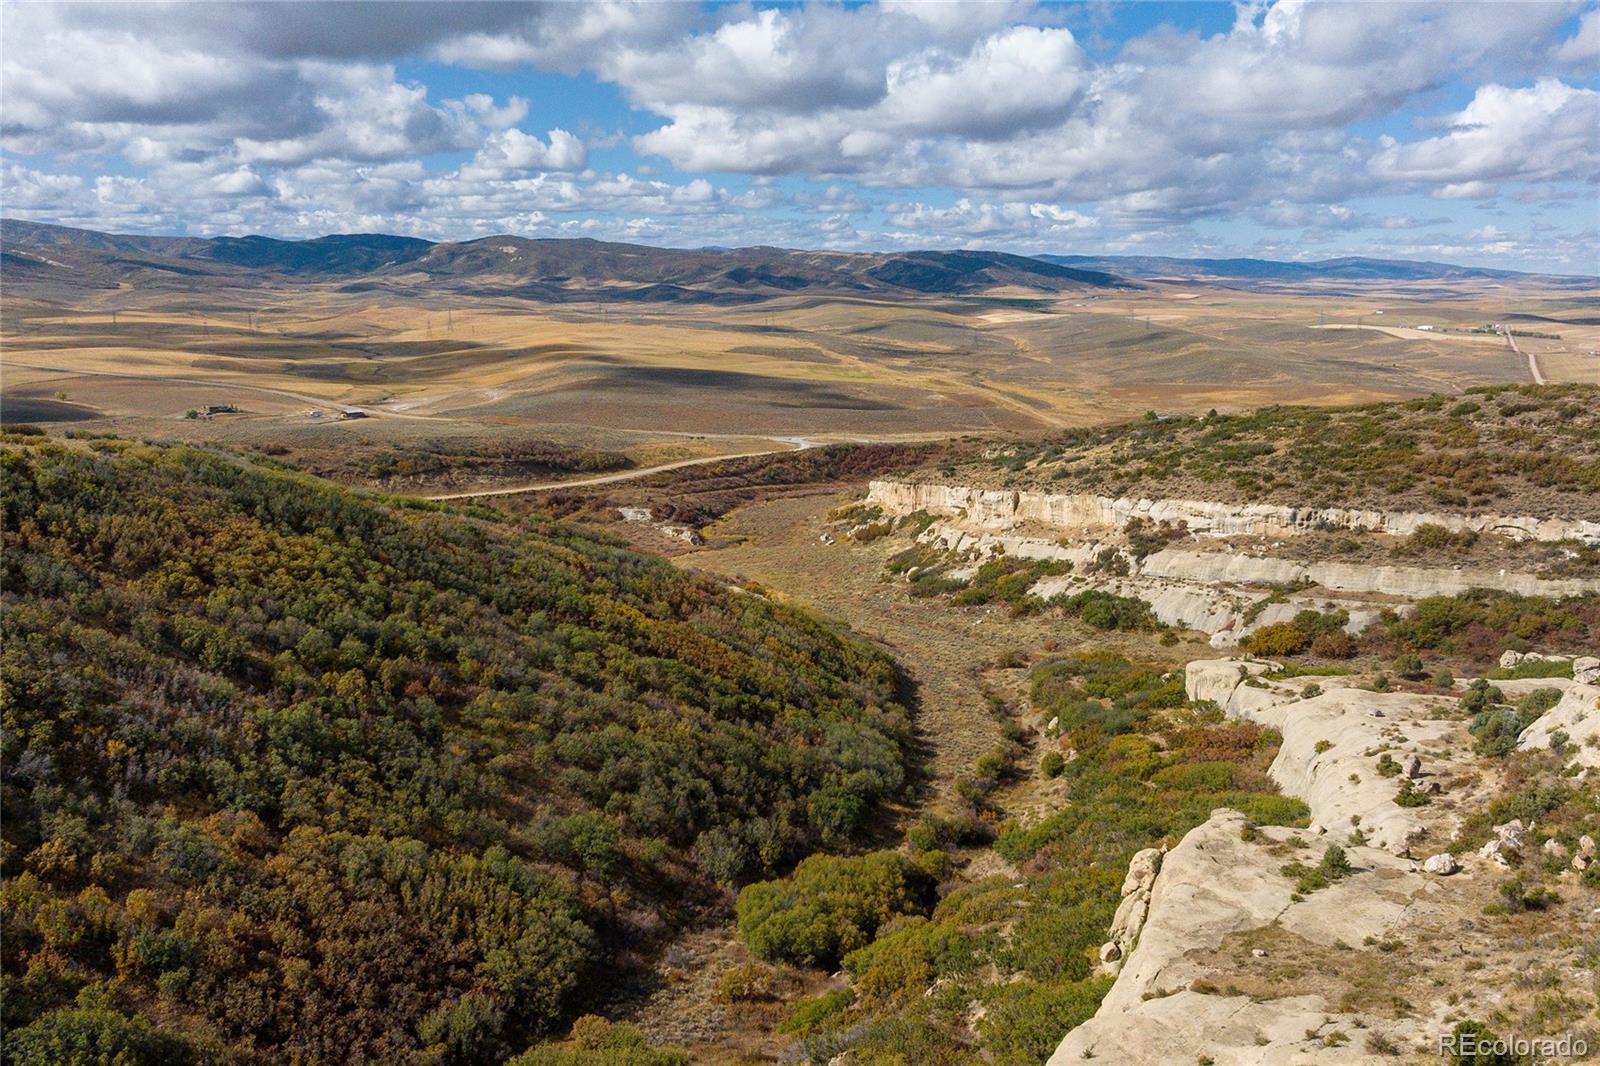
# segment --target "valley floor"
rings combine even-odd
[[[886,559],[904,546],[900,538],[829,544],[821,540],[837,508],[860,500],[859,491],[791,496],[761,501],[735,510],[704,531],[710,546],[675,556],[680,565],[722,575],[843,622],[892,653],[914,688],[925,775],[921,797],[900,813],[907,824],[919,811],[952,809],[957,779],[970,774],[976,761],[1002,741],[1001,725],[990,709],[993,698],[1004,702],[1007,715],[1027,715],[1027,669],[1045,654],[1046,641],[1065,654],[1076,647],[1112,649],[1175,669],[1210,650],[1197,639],[1164,648],[1147,635],[1099,633],[1068,620],[1038,616],[1015,618],[999,606],[955,607],[944,601],[912,598],[904,582],[884,580]],[[752,958],[729,925],[693,933],[655,965],[653,988],[618,1006],[657,1039],[689,1048],[696,1062],[731,1063],[770,1061],[794,1040],[772,1031],[786,1010],[715,1002],[717,980]],[[989,797],[1002,818],[1033,818],[1059,807],[1059,785],[1028,772],[1035,754],[1019,776]],[[976,846],[957,853],[969,879],[999,873],[1008,866],[990,849]],[[792,999],[815,994],[830,984],[819,976],[813,987],[792,990]]]
[[[1463,873],[1445,880],[1419,871],[1420,859],[1446,847],[1451,830],[1437,828],[1411,859],[1393,857],[1384,848],[1350,846],[1361,876],[1305,906],[1327,929],[1301,936],[1278,917],[1227,913],[1218,928],[1187,929],[1181,897],[1194,873],[1175,861],[1163,908],[1152,907],[1151,945],[1192,937],[1181,964],[1203,975],[1177,997],[1164,988],[1141,1015],[1137,988],[1067,1039],[1058,1055],[1073,1058],[1099,1041],[1096,1057],[1115,1062],[1127,1036],[1171,1013],[1162,1053],[1204,1046],[1218,1053],[1249,1018],[1263,1057],[1250,1059],[1251,1035],[1217,1062],[1357,1062],[1381,1048],[1385,1062],[1428,1061],[1408,1048],[1390,1047],[1390,1033],[1415,1046],[1465,1016],[1524,1026],[1561,1017],[1582,1028],[1591,970],[1595,916],[1573,874],[1565,875],[1555,908],[1493,918],[1506,873],[1468,852]],[[1002,605],[959,606],[946,597],[912,597],[907,581],[886,577],[888,559],[911,543],[906,531],[860,540],[840,536],[839,509],[861,501],[857,490],[795,494],[741,506],[702,529],[707,545],[678,551],[675,561],[838,619],[893,654],[914,688],[926,776],[919,796],[894,813],[902,828],[922,812],[958,809],[958,785],[983,755],[1002,743],[1007,716],[1025,725],[1030,750],[1016,759],[1015,772],[989,799],[993,820],[1034,824],[1067,806],[1062,783],[1034,773],[1043,746],[1028,688],[1030,666],[1075,651],[1113,651],[1160,670],[1173,670],[1217,655],[1196,632],[1178,636],[1093,630],[1056,612],[1017,615]],[[689,1048],[693,1061],[730,1064],[775,1061],[794,1041],[774,1031],[791,1004],[846,983],[841,975],[801,970],[772,1002],[728,1003],[718,989],[752,959],[729,925],[690,933],[655,966],[655,987],[616,1007],[657,1039]],[[1492,796],[1515,793],[1494,764],[1473,758],[1464,722],[1431,723],[1413,722],[1413,737],[1444,729],[1452,739],[1433,746],[1462,760],[1439,814],[1456,826],[1480,822]],[[1240,865],[1227,876],[1287,897],[1277,866],[1302,848],[1314,863],[1326,841],[1272,829],[1254,846],[1208,824],[1185,837],[1184,847],[1239,852]],[[953,848],[958,883],[1023,876],[990,847]],[[1366,923],[1353,934],[1339,928],[1341,907]],[[1365,694],[1352,689],[1357,724],[1367,721]],[[1216,882],[1219,907],[1236,907],[1223,880]],[[1354,676],[1330,679],[1335,688],[1367,683]],[[882,846],[894,846],[897,827],[884,826]],[[1507,684],[1516,697],[1540,681]]]

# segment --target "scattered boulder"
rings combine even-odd
[[[1401,858],[1411,858],[1411,848],[1426,836],[1426,829],[1419,826],[1405,830],[1401,830],[1398,835],[1389,846],[1388,850],[1391,854]]]
[[[1499,660],[1499,666],[1503,669],[1511,669],[1525,662],[1562,662],[1569,661],[1571,657],[1564,655],[1549,655],[1536,652],[1522,653],[1510,650],[1503,652]],[[1589,661],[1595,664],[1596,668],[1600,668],[1600,660],[1590,657]],[[1573,660],[1575,664],[1582,660]]]
[[[698,530],[691,527],[678,525],[664,525],[659,528],[663,533],[671,537],[682,540],[693,546],[701,546],[705,544],[705,540]]]
[[[1494,827],[1495,836],[1480,849],[1479,855],[1504,868],[1510,868],[1520,857],[1525,843],[1526,829],[1520,819],[1514,819],[1510,822]]]
[[[1577,851],[1572,860],[1572,868],[1579,871],[1585,870],[1596,862],[1596,843],[1593,837],[1586,834],[1579,838]]]
[[[1402,764],[1402,770],[1406,778],[1414,780],[1421,776],[1421,762],[1420,757],[1413,753],[1406,756]]]
[[[1564,861],[1568,855],[1568,850],[1559,840],[1552,838],[1544,842],[1542,849],[1545,854]]]
[[[1574,658],[1572,665],[1574,681],[1582,684],[1595,685],[1600,685],[1600,657],[1590,656]]]
[[[1123,958],[1122,949],[1114,942],[1106,942],[1100,949],[1099,956],[1102,963],[1108,965],[1117,962]]]
[[[1431,856],[1423,863],[1422,868],[1425,872],[1440,876],[1448,876],[1457,872],[1460,868],[1459,864],[1454,855],[1447,852]]]

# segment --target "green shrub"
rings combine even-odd
[[[1476,715],[1492,705],[1505,703],[1504,693],[1499,688],[1491,685],[1484,678],[1477,678],[1470,683],[1462,698],[1461,707],[1462,712],[1468,715]]]
[[[925,875],[898,852],[885,851],[854,858],[814,855],[802,861],[790,877],[746,886],[739,895],[736,910],[738,933],[756,956],[768,961],[833,967],[844,955],[868,944],[879,927],[894,916],[926,912],[932,887]]]
[[[1261,656],[1280,656],[1297,654],[1309,647],[1313,638],[1292,622],[1279,622],[1263,626],[1251,633],[1244,642],[1245,649],[1251,654]]]
[[[1477,543],[1478,534],[1471,530],[1452,531],[1438,524],[1424,524],[1403,540],[1400,550],[1404,553],[1419,554],[1436,551],[1457,552],[1469,549]]]
[[[1410,680],[1414,680],[1424,676],[1425,669],[1421,658],[1414,653],[1402,655],[1396,658],[1393,664],[1394,672],[1401,677]]]
[[[1516,707],[1488,706],[1476,713],[1468,729],[1475,739],[1474,750],[1478,753],[1490,757],[1504,756],[1515,750],[1521,733],[1546,710],[1560,700],[1561,691],[1553,689],[1540,689],[1527,694]]]
[[[1042,758],[1040,764],[1040,776],[1046,779],[1052,779],[1060,776],[1065,767],[1065,759],[1060,751],[1049,751]]]
[[[1121,596],[1098,590],[1085,590],[1072,595],[1059,594],[1046,601],[1048,606],[1059,608],[1089,625],[1102,630],[1151,631],[1162,628],[1146,601],[1133,597]]]
[[[854,994],[849,988],[834,988],[814,997],[799,1001],[777,1028],[780,1033],[807,1035],[835,1022],[853,1004]]]
[[[1329,845],[1317,866],[1313,867],[1297,862],[1287,864],[1281,868],[1282,875],[1295,879],[1297,894],[1307,895],[1349,875],[1353,869],[1343,848],[1338,845]]]
[[[1500,884],[1498,889],[1501,899],[1497,904],[1491,905],[1488,912],[1498,914],[1518,914],[1530,911],[1543,911],[1559,901],[1559,897],[1543,886],[1529,884],[1523,877],[1515,877]]]
[[[1524,728],[1561,701],[1563,694],[1562,689],[1551,687],[1544,687],[1527,692],[1515,705],[1518,715],[1524,722]]]
[[[1570,678],[1572,674],[1572,665],[1570,660],[1560,659],[1526,659],[1511,668],[1497,668],[1487,671],[1484,676],[1491,679],[1504,680],[1557,678]]]
[[[1490,1050],[1499,1042],[1498,1036],[1484,1024],[1471,1020],[1458,1023],[1452,1029],[1449,1038],[1445,1043],[1445,1060],[1455,1066],[1525,1066],[1525,1060],[1520,1056]]]
[[[1430,796],[1416,789],[1411,779],[1402,779],[1401,783],[1394,801],[1399,807],[1411,808],[1429,805],[1431,801]]]
[[[1086,979],[1034,985],[1025,983],[999,986],[987,1003],[987,1013],[979,1026],[984,1045],[1002,1062],[1041,1062],[1050,1055],[1066,1034],[1092,1016],[1113,982],[1110,977],[1091,977]]]
[[[636,1025],[615,1023],[593,1015],[586,1015],[574,1021],[568,1041],[537,1046],[510,1060],[506,1066],[689,1066],[690,1058],[685,1051],[653,1045]]]

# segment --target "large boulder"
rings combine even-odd
[[[1424,872],[1440,876],[1446,876],[1456,873],[1460,868],[1458,862],[1453,854],[1446,852],[1429,857],[1423,864]]]

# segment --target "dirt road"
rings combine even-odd
[[[1513,351],[1525,356],[1528,362],[1530,372],[1536,385],[1546,385],[1546,380],[1539,367],[1536,356],[1532,351],[1524,352],[1518,347],[1513,333],[1508,326],[1502,330]]]
[[[536,483],[424,496],[425,499],[442,501],[501,496],[560,489],[587,487],[636,479],[660,472],[736,459],[745,458],[815,447],[817,443],[801,438],[771,438],[791,446],[787,447],[693,458],[588,478]]]

